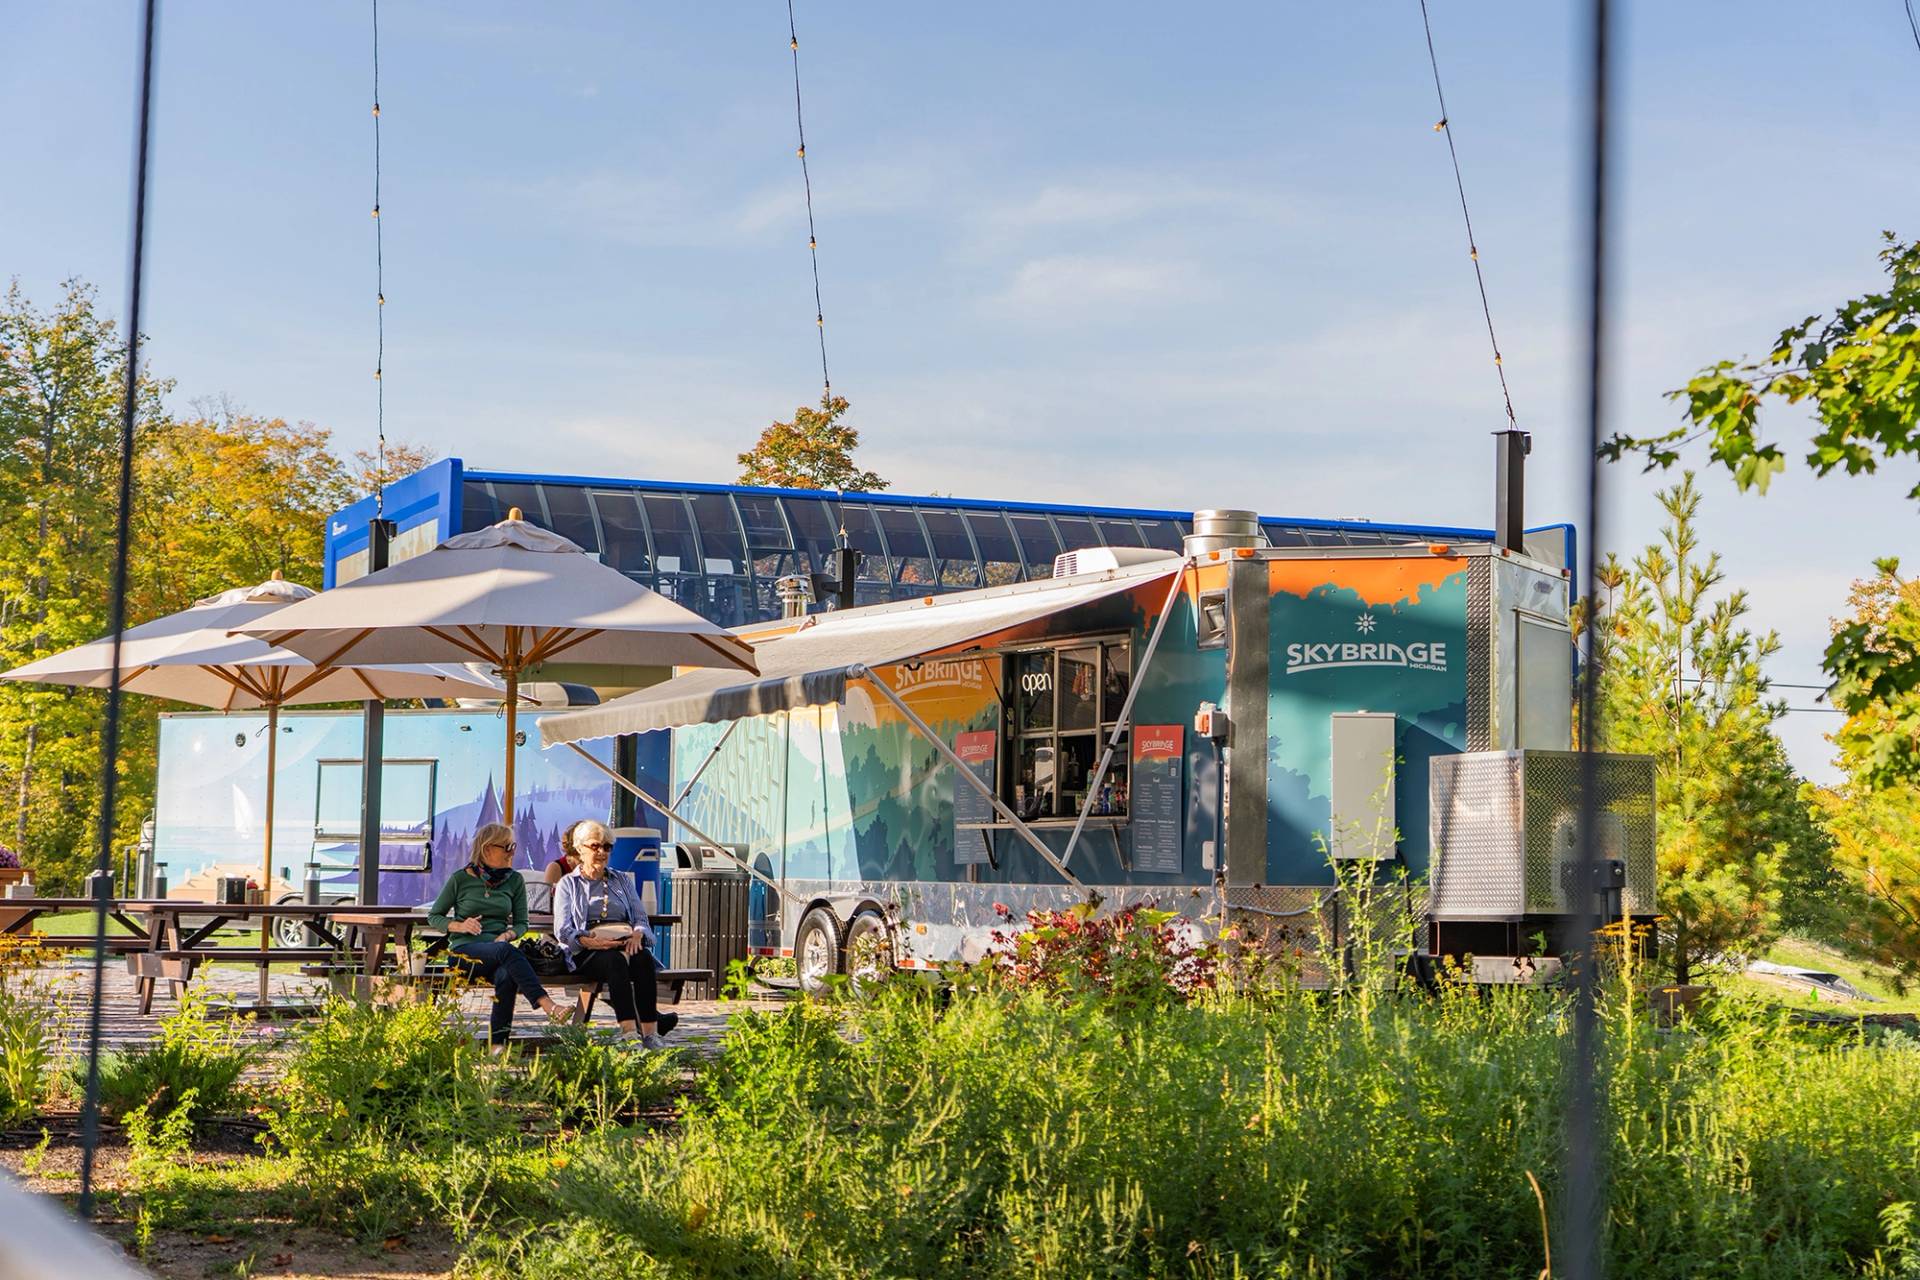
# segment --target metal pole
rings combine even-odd
[[[1596,1280],[1605,1274],[1604,1228],[1607,1194],[1603,1092],[1598,1079],[1602,1031],[1597,1011],[1596,936],[1593,893],[1581,892],[1575,924],[1575,997],[1567,1069],[1562,1255],[1568,1280]],[[1593,0],[1589,8],[1589,183],[1585,395],[1587,438],[1585,452],[1589,599],[1599,595],[1594,574],[1603,544],[1600,453],[1606,426],[1609,188],[1610,5],[1607,0]],[[1597,671],[1590,639],[1587,668],[1581,688],[1579,761],[1580,765],[1579,884],[1591,887],[1596,856],[1597,777],[1596,764]]]
[[[134,436],[139,397],[146,198],[151,130],[152,84],[157,0],[147,0],[142,16],[140,79],[129,281],[129,304],[125,322],[127,338],[119,445],[118,495],[109,615],[112,644],[112,666],[101,742],[101,807],[92,894],[94,901],[94,956],[82,1116],[82,1156],[77,1212],[83,1221],[94,1215],[93,1174],[99,1129],[100,1050],[107,922],[111,903],[111,863],[116,813],[116,791],[120,762],[121,660],[127,596],[131,511],[134,492]]]
[[[362,802],[359,850],[358,899],[361,905],[371,906],[380,903],[379,880],[382,784],[384,755],[384,701],[371,699],[364,703]],[[390,541],[396,531],[393,522],[377,518],[369,522],[368,571],[370,575],[388,567]]]

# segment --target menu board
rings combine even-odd
[[[953,780],[954,789],[953,808],[955,827],[955,862],[961,865],[989,863],[987,840],[991,837],[980,827],[997,821],[989,798],[957,775]],[[996,758],[998,734],[992,730],[959,733],[954,742],[955,751],[970,772],[990,790],[996,786]]]
[[[1182,870],[1183,815],[1182,776],[1184,757],[1184,725],[1136,725],[1132,731],[1132,774],[1129,795],[1134,872],[1177,874]]]

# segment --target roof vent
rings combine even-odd
[[[1053,576],[1057,578],[1113,570],[1157,560],[1174,557],[1176,553],[1164,549],[1139,547],[1093,547],[1066,552],[1057,556],[1054,562]]]
[[[1260,527],[1257,512],[1231,509],[1209,509],[1194,512],[1193,532],[1184,539],[1184,552],[1190,556],[1210,551],[1221,551],[1238,548],[1251,548],[1264,544],[1266,539]]]

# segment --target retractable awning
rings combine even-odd
[[[1164,560],[1111,571],[1096,578],[1038,582],[979,593],[841,614],[831,612],[812,615],[801,629],[753,644],[759,678],[716,669],[696,670],[598,706],[544,717],[539,724],[546,747],[699,723],[722,722],[785,710],[838,703],[860,670],[952,651],[1015,627],[1172,577],[1187,563],[1171,555]]]

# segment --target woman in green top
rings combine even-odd
[[[449,933],[450,958],[463,964],[473,976],[494,981],[495,995],[490,1022],[489,1043],[497,1050],[504,1049],[512,1028],[515,995],[524,995],[533,1007],[545,1011],[552,1022],[565,1025],[578,1019],[577,1005],[559,1006],[547,993],[529,962],[513,942],[527,930],[527,899],[523,878],[512,867],[515,844],[511,830],[501,823],[484,824],[475,834],[470,863],[447,879],[429,910],[428,923]]]

